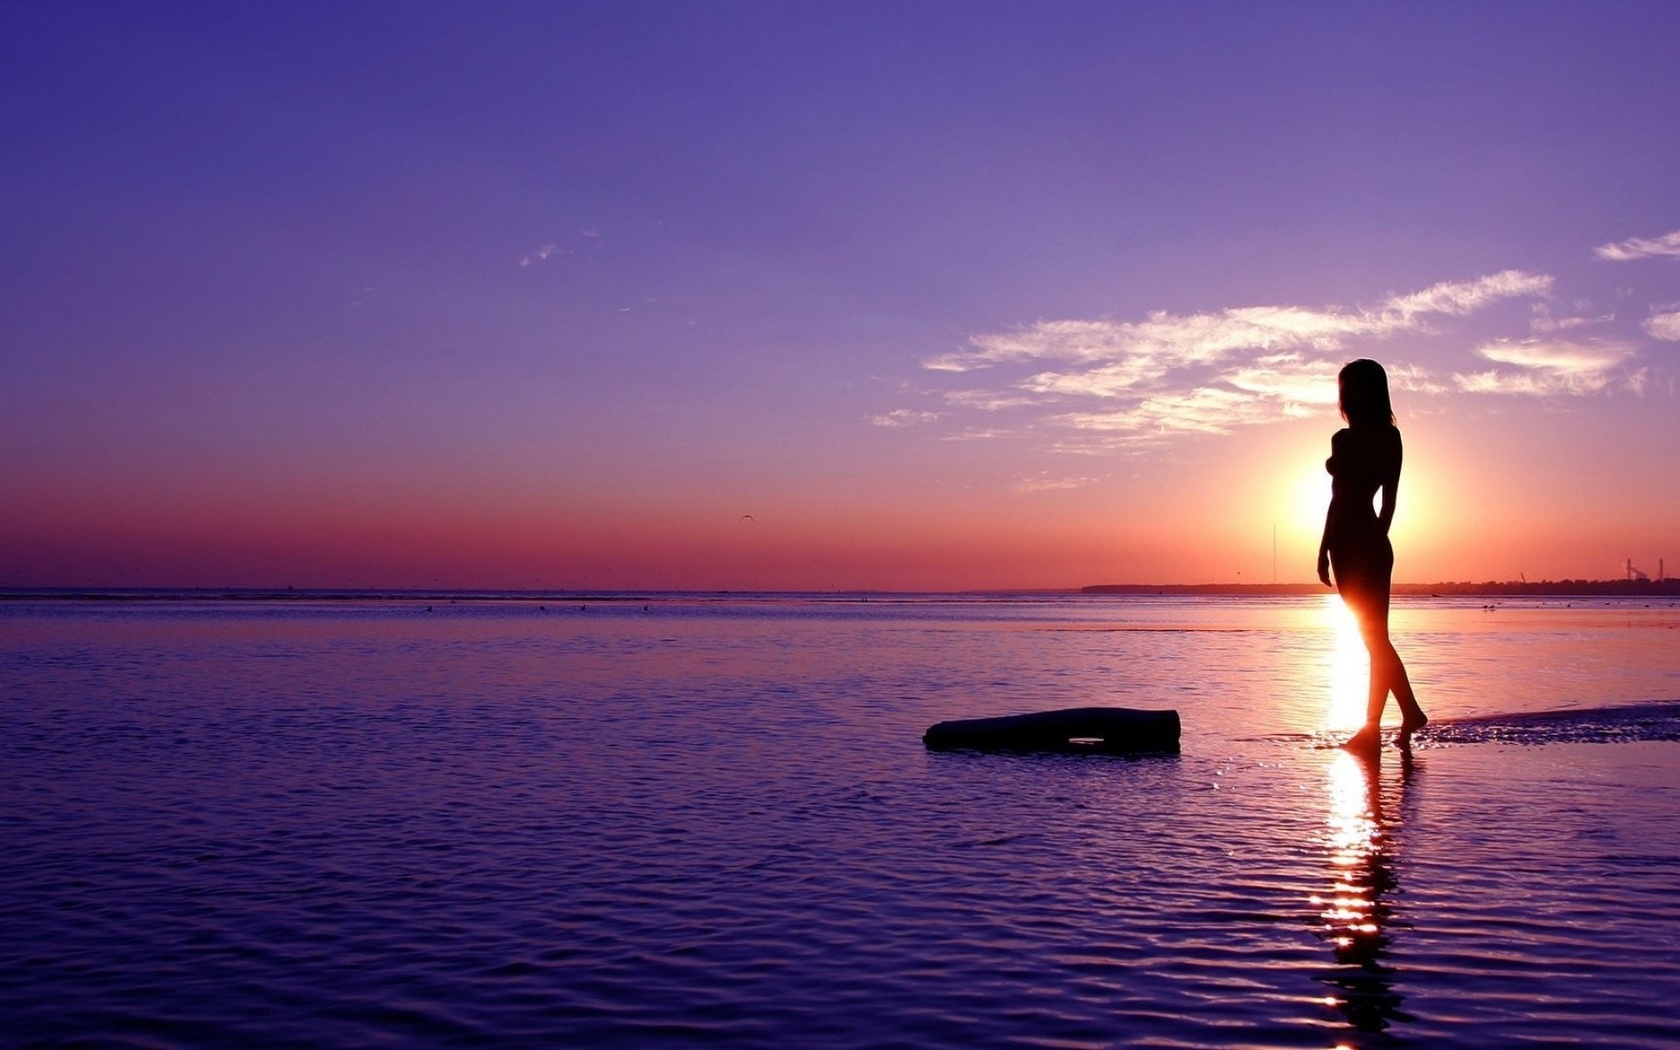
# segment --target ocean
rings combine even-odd
[[[1391,745],[1374,765],[1335,749],[1363,705],[1364,654],[1334,598],[659,595],[67,600],[0,600],[0,1041],[10,1046],[155,1047],[1125,1047],[1676,1046],[1680,1034],[1680,602],[1398,599],[1393,636],[1433,723],[1406,757]],[[920,736],[935,721],[1099,704],[1179,711],[1181,754],[1146,756],[929,753]]]

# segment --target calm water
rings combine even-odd
[[[666,598],[642,603],[174,603],[0,602],[0,1036],[20,1046],[1039,1046],[1264,1047],[1576,1045],[1675,1046],[1680,1023],[1680,608],[1612,603],[1404,603],[1395,613],[1396,639],[1437,726],[1406,764],[1392,748],[1375,769],[1323,744],[1361,703],[1363,656],[1324,602],[1125,599],[871,601]],[[930,755],[919,736],[935,720],[1099,703],[1179,709],[1185,726],[1181,757]]]

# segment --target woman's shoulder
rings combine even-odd
[[[1332,438],[1332,447],[1352,443],[1368,447],[1398,446],[1401,442],[1400,432],[1397,426],[1390,424],[1357,428],[1344,428],[1336,432]]]
[[[1333,474],[1341,473],[1344,463],[1351,469],[1376,471],[1380,473],[1397,470],[1402,457],[1402,447],[1399,429],[1391,424],[1378,427],[1345,428],[1336,432],[1332,437],[1331,460],[1327,462],[1327,469]]]

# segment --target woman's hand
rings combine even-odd
[[[1317,565],[1317,573],[1320,580],[1327,586],[1333,586],[1330,574],[1330,564],[1328,551],[1321,548],[1318,554]]]

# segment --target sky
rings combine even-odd
[[[97,3],[0,5],[0,586],[199,586],[974,590],[1116,583],[1298,583],[1313,579],[1339,365],[1370,356],[1387,366],[1407,451],[1394,528],[1397,581],[1611,578],[1680,561],[1680,6],[1668,3],[921,3]]]

